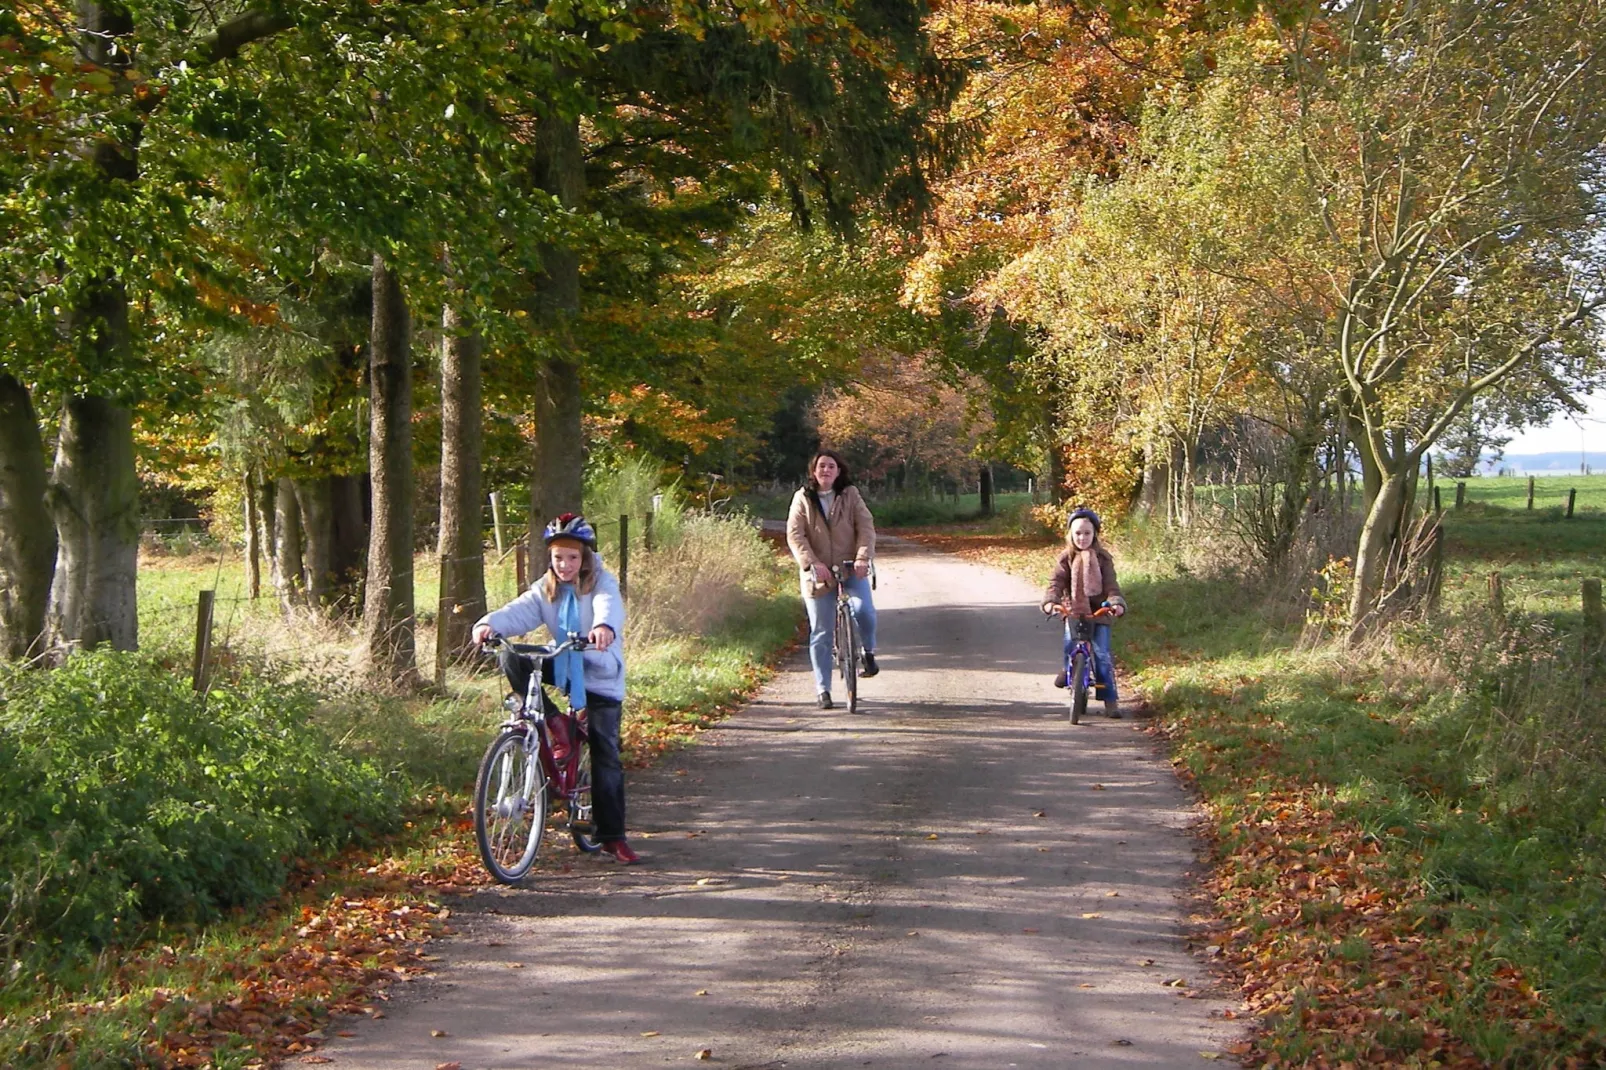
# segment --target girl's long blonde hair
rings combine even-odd
[[[591,548],[575,540],[553,540],[574,542],[581,547],[582,555],[581,567],[576,582],[576,593],[583,596],[592,593],[596,586],[602,567],[600,561]],[[549,554],[548,567],[539,582],[544,596],[549,603],[555,603],[558,595],[559,581],[550,564]]]

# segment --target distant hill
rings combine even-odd
[[[1592,452],[1567,451],[1532,454],[1507,454],[1496,465],[1485,461],[1480,467],[1481,474],[1492,475],[1502,472],[1539,475],[1550,474],[1579,474],[1581,461],[1590,473],[1606,473],[1606,453]]]

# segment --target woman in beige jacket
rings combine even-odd
[[[787,542],[800,568],[801,592],[810,623],[809,651],[820,708],[829,710],[834,705],[829,691],[834,638],[836,593],[832,567],[852,561],[852,572],[843,581],[865,650],[860,676],[876,676],[876,615],[867,578],[874,551],[875,535],[872,517],[839,454],[823,449],[810,461],[808,481],[793,497],[787,523]]]

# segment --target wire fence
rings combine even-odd
[[[365,646],[410,645],[418,664],[433,667],[434,682],[443,687],[451,671],[477,671],[478,663],[467,650],[462,614],[473,609],[443,595],[443,576],[455,567],[480,567],[487,605],[505,604],[527,589],[544,570],[544,562],[532,555],[526,529],[509,538],[505,512],[501,539],[487,529],[480,554],[457,556],[415,553],[410,566],[393,575],[390,582],[410,584],[412,613],[403,613],[376,637],[364,617],[369,591],[365,577],[313,586],[305,575],[273,577],[270,562],[260,562],[256,589],[252,590],[245,555],[239,547],[215,541],[204,549],[141,569],[138,609],[139,644],[176,665],[187,659],[194,689],[205,692],[217,666],[251,658],[296,668],[329,679],[351,673]],[[654,549],[654,513],[632,518],[628,513],[592,522],[599,530],[599,557],[609,558],[623,596],[629,598],[631,554]],[[213,559],[205,570],[195,567],[197,555]],[[460,623],[456,640],[449,637],[454,620]]]

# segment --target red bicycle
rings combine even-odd
[[[549,709],[542,690],[542,663],[567,651],[587,649],[586,639],[573,634],[560,644],[516,644],[492,636],[486,646],[501,645],[525,661],[531,671],[525,695],[509,694],[505,703],[510,715],[487,750],[479,767],[474,796],[475,833],[484,866],[499,883],[515,884],[532,868],[545,832],[549,809],[561,801],[572,840],[578,849],[589,854],[601,849],[592,814],[592,780],[588,725],[582,709],[579,717]]]

